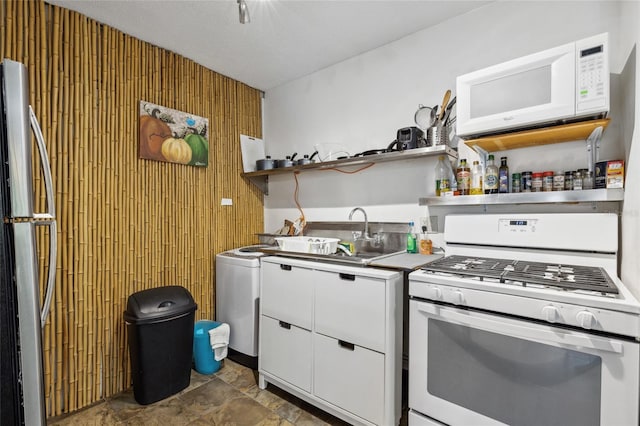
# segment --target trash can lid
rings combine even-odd
[[[195,311],[197,307],[190,292],[185,288],[181,286],[166,286],[139,291],[128,296],[127,308],[123,315],[126,322],[138,324],[149,323],[161,321],[166,319]]]

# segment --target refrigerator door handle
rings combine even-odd
[[[44,327],[49,313],[55,285],[57,254],[57,226],[55,220],[55,207],[53,190],[52,175],[47,151],[42,132],[36,116],[31,106],[29,106],[29,110],[31,125],[34,132],[40,157],[45,186],[47,206],[47,213],[34,213],[34,219],[37,226],[49,226],[49,266],[47,283],[44,301],[41,313],[41,327]]]
[[[42,132],[36,116],[31,106],[29,106],[29,110],[31,125],[35,135],[41,160],[41,165],[44,179],[47,205],[47,213],[34,213],[34,219],[45,220],[55,220],[55,207],[51,169],[47,151]]]
[[[56,271],[57,265],[57,226],[55,221],[41,223],[37,225],[45,225],[49,226],[49,252],[48,275],[47,283],[44,300],[41,313],[41,326],[43,329],[50,311],[51,302],[55,286]]]

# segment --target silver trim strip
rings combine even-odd
[[[11,208],[10,217],[15,218],[19,217],[28,218],[33,217],[32,153],[31,134],[29,126],[28,95],[28,76],[25,66],[21,63],[9,60],[2,60],[4,78],[5,108],[4,112],[6,117],[10,188],[11,198]]]
[[[44,425],[46,419],[44,399],[43,367],[42,360],[42,338],[37,257],[36,250],[35,223],[31,222],[13,223],[15,254],[15,274],[18,302],[20,354],[24,407],[25,425]]]

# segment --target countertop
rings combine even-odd
[[[405,270],[414,270],[434,261],[444,257],[444,254],[437,254],[427,255],[407,253],[402,253],[390,256],[371,262],[366,266]]]
[[[369,260],[364,263],[348,262],[347,258],[333,257],[330,255],[324,255],[301,252],[283,251],[276,247],[262,247],[257,250],[269,255],[295,258],[312,261],[346,265],[346,266],[365,267],[381,268],[405,271],[410,271],[415,270],[429,263],[444,257],[444,254],[440,253],[431,255],[414,254],[410,253],[402,252],[395,254],[383,256],[382,258]]]

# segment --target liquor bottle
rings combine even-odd
[[[494,157],[491,153],[488,157],[484,180],[484,194],[493,194],[498,192],[498,169],[494,162]]]
[[[456,171],[457,188],[461,196],[462,195],[469,195],[471,175],[469,166],[468,168],[466,159],[461,159],[458,167]]]
[[[439,156],[438,161],[436,165],[435,172],[436,192],[436,196],[440,196],[449,191],[451,191],[450,169],[445,162],[446,161],[444,156]]]
[[[417,240],[416,235],[414,231],[414,223],[412,220],[409,224],[410,228],[408,233],[407,236],[407,241],[406,245],[407,249],[407,253],[417,253]]]
[[[473,161],[473,165],[471,169],[471,176],[470,195],[479,195],[483,194],[483,172],[481,167],[478,161]]]
[[[507,157],[501,157],[501,165],[498,172],[499,180],[499,193],[509,193],[509,169],[507,165]]]

